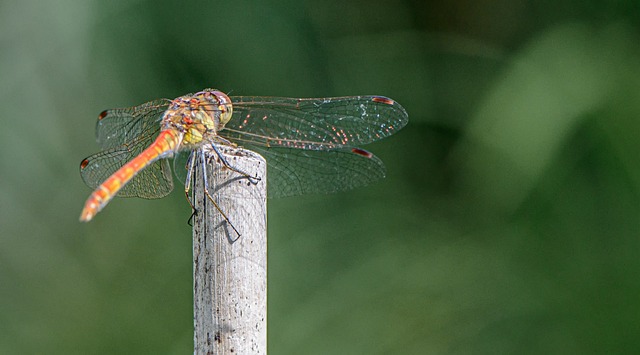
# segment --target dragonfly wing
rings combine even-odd
[[[82,161],[80,171],[83,181],[90,187],[94,189],[98,187],[104,181],[130,160],[139,155],[142,150],[151,143],[151,139],[139,139],[130,146],[124,145],[117,147],[107,149],[93,155]],[[167,159],[160,159],[147,167],[134,176],[132,180],[119,190],[117,196],[124,197],[138,197],[150,199],[164,197],[172,191],[173,185],[170,166]]]
[[[391,135],[403,127],[408,122],[408,115],[402,106],[393,100],[382,96],[363,96],[328,98],[315,98],[307,99],[264,97],[239,97],[231,97],[233,104],[233,116],[220,134],[239,144],[253,144],[265,146],[276,146],[299,149],[326,150],[364,145]]]
[[[95,189],[104,181],[126,163],[138,155],[153,142],[159,133],[162,116],[169,104],[169,100],[159,99],[135,107],[114,109],[103,111],[99,116],[96,128],[97,142],[104,150],[85,159],[81,164],[81,175],[84,183]],[[173,188],[170,166],[166,160],[161,160],[152,164],[140,172],[118,192],[117,196],[126,197],[159,198],[167,195]]]
[[[103,111],[99,116],[96,127],[96,138],[101,148],[106,149],[120,146],[124,144],[129,144],[133,141],[139,140],[139,137],[155,136],[159,133],[162,116],[169,104],[169,100],[161,99],[148,102],[144,104],[134,107],[114,109]]]
[[[189,150],[180,150],[182,151],[175,152],[173,158],[173,170],[175,175],[180,183],[186,184],[186,178],[188,174],[188,170],[189,166],[188,167],[190,157],[193,152]]]
[[[136,175],[131,182],[125,186],[123,194],[129,194],[133,196],[150,199],[159,198],[166,196],[173,190],[172,172],[170,168],[169,160],[165,159],[157,161]]]
[[[275,147],[266,149],[258,146],[251,146],[247,148],[254,151],[266,157],[268,168],[268,197],[281,197],[319,193],[330,193],[360,187],[381,179],[385,177],[385,169],[381,160],[372,154],[360,149],[344,149],[325,151],[292,149]]]
[[[103,111],[99,116],[96,128],[96,135],[98,143],[104,150],[83,160],[81,164],[81,175],[85,183],[94,189],[125,164],[136,157],[156,139],[160,131],[162,118],[171,101],[166,99],[159,99],[134,107],[114,109]],[[169,161],[165,159],[160,159],[139,172],[123,187],[119,191],[117,195],[123,197],[159,198],[165,196],[173,190],[173,183]]]

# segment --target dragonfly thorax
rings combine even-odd
[[[227,95],[217,90],[210,89],[188,96],[184,96],[173,100],[163,117],[163,129],[173,129],[183,133],[182,144],[193,145],[199,145],[203,140],[215,138],[217,134],[231,118],[232,114],[232,106],[231,101]]]

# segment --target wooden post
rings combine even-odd
[[[256,183],[223,166],[213,150],[204,153],[209,162],[206,166],[209,193],[227,217],[228,222],[206,196],[203,189],[202,160],[196,160],[193,189],[194,203],[197,211],[193,223],[194,319],[194,354],[266,354],[267,347],[266,316],[267,299],[266,176],[266,164],[264,158],[251,151],[220,146],[218,150],[223,154],[230,166],[261,179]]]

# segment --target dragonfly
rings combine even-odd
[[[172,100],[162,98],[133,107],[105,110],[98,117],[96,128],[97,141],[102,150],[82,160],[80,166],[80,173],[84,183],[95,190],[87,200],[81,213],[80,221],[88,222],[116,196],[152,199],[164,197],[173,190],[173,182],[169,159],[185,153],[189,154],[187,168],[192,170],[197,154],[213,147],[222,164],[255,182],[258,178],[234,169],[215,148],[219,146],[243,147],[264,156],[267,162],[269,181],[267,185],[268,197],[279,197],[313,193],[331,193],[366,185],[385,177],[385,168],[381,160],[371,153],[358,147],[392,135],[407,124],[408,116],[404,108],[394,100],[383,96],[354,96],[323,98],[289,98],[254,96],[230,96],[216,89],[206,89],[199,92],[182,96]],[[185,180],[185,192],[188,196],[190,182]]]

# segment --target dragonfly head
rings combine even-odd
[[[202,94],[207,103],[211,106],[210,113],[212,113],[217,124],[216,131],[218,131],[224,127],[228,123],[232,116],[233,111],[231,99],[224,93],[218,90],[212,89],[207,89],[202,92]]]

